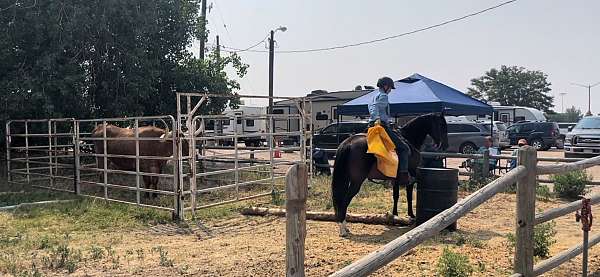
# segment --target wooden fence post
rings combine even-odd
[[[489,154],[489,149],[485,149],[483,152],[482,167],[482,177],[487,178],[489,175],[489,170],[490,166],[489,159],[490,161]]]
[[[537,153],[535,148],[531,146],[524,146],[519,149],[518,154],[518,164],[526,167],[527,171],[527,175],[517,181],[516,236],[516,240],[514,262],[514,271],[521,274],[525,277],[533,277],[533,257],[534,249],[533,233],[535,216],[535,212],[537,164]]]
[[[289,169],[286,175],[286,276],[291,277],[305,277],[304,267],[305,249],[306,225],[306,202],[308,190],[308,181],[307,168],[305,164],[296,164]]]

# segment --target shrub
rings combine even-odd
[[[563,174],[553,175],[552,177],[554,184],[554,191],[558,196],[562,198],[573,199],[579,198],[579,196],[586,193],[586,186],[590,184],[591,178],[585,171],[581,170],[573,171]]]
[[[495,177],[488,177],[486,178],[481,176],[473,175],[467,180],[459,183],[461,189],[468,192],[473,192],[483,187],[496,179]]]
[[[557,224],[553,221],[545,223],[539,224],[534,227],[534,255],[541,258],[545,258],[549,257],[550,251],[550,247],[557,241],[553,238],[556,233],[554,228]],[[516,236],[512,233],[508,235],[508,239],[512,248],[514,248],[516,244]]]
[[[544,185],[540,185],[539,182],[536,187],[536,194],[537,198],[545,202],[549,201],[552,197],[553,195],[548,186]]]
[[[442,256],[439,258],[437,266],[437,272],[438,276],[451,277],[458,277],[469,276],[473,273],[473,268],[469,261],[468,257],[452,251],[446,247],[443,251]]]
[[[542,201],[546,202],[548,201],[554,196],[547,185],[539,184],[541,183],[536,183],[536,198]],[[510,185],[509,185],[505,191],[507,193],[516,193],[517,188],[517,184],[515,183]]]

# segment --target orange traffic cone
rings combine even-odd
[[[273,154],[274,158],[281,158],[281,151],[279,149],[275,149]],[[276,148],[279,148],[279,143],[278,139],[274,137],[274,139],[273,137],[275,143],[274,144]]]

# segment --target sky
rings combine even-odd
[[[317,53],[275,53],[274,94],[284,96],[303,96],[313,90],[324,89],[329,91],[350,90],[357,85],[374,85],[380,76],[389,76],[396,80],[418,73],[466,92],[471,79],[481,76],[488,70],[502,65],[521,66],[531,70],[540,70],[548,75],[555,101],[554,110],[560,112],[562,108],[560,93],[564,92],[564,108],[574,106],[587,112],[587,89],[570,83],[592,84],[600,82],[600,22],[600,0],[519,0],[486,13],[428,31],[367,45]],[[360,42],[397,34],[439,23],[496,5],[505,1],[479,0],[426,1],[361,1],[357,0],[335,1],[310,0],[300,1],[265,0],[258,1],[236,0],[208,0],[210,11],[208,15],[209,45],[213,45],[218,34],[222,45],[244,49],[262,40],[271,30],[281,26],[288,27],[287,31],[275,33],[278,50],[293,50],[325,47]],[[241,87],[240,94],[268,95],[268,53],[238,53],[250,67],[246,76],[239,80]],[[594,114],[600,113],[600,85],[592,89],[591,109]],[[251,105],[261,105],[260,100],[245,102]],[[254,50],[266,50],[264,42]],[[194,43],[189,50],[196,52],[198,45]]]

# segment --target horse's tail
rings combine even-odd
[[[341,144],[336,151],[336,155],[334,167],[331,187],[332,195],[332,200],[336,216],[336,217],[340,222],[344,220],[344,218],[339,218],[346,215],[341,215],[340,212],[345,209],[346,202],[345,204],[346,193],[348,189],[350,180],[348,172],[346,172],[347,164],[349,161],[349,157],[351,150],[351,144],[346,142]]]

